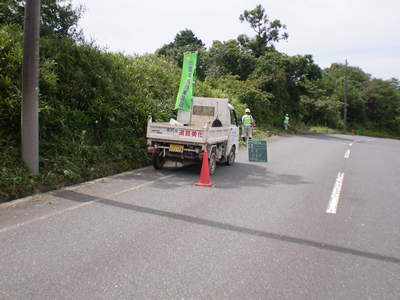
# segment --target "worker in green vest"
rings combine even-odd
[[[287,113],[284,118],[283,125],[285,131],[286,131],[288,130],[288,126],[291,127],[289,123],[289,117]]]
[[[255,122],[254,122],[252,117],[250,113],[250,109],[248,107],[245,111],[246,114],[242,116],[242,138],[245,143],[246,139],[246,134],[250,140],[251,138],[252,140],[252,127],[255,126]]]

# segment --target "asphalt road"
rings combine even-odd
[[[247,148],[240,149],[234,165],[218,164],[211,181],[216,184],[214,188],[193,187],[199,181],[201,166],[169,167],[159,170],[149,167],[37,196],[0,205],[0,299],[371,299],[400,299],[400,141],[347,135],[311,134],[302,136],[276,137],[268,140],[269,163],[248,163]]]

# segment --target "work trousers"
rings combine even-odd
[[[288,122],[283,122],[283,126],[285,131],[289,130],[288,129]]]
[[[242,137],[246,137],[246,135],[250,138],[252,138],[252,129],[251,125],[247,126],[242,126]]]

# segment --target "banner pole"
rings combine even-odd
[[[191,106],[190,113],[190,118],[189,125],[190,127],[192,123],[192,119],[193,105],[193,98],[192,96]]]
[[[193,106],[193,102],[195,85],[196,78],[197,62],[197,58],[196,60],[196,66],[194,66],[193,82],[192,95],[191,105],[190,114],[190,127],[192,123]],[[198,55],[198,51],[195,51],[196,55]]]

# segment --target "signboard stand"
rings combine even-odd
[[[249,139],[247,144],[248,152],[248,156],[249,162],[268,162],[268,158],[267,141],[265,140],[257,140]]]

